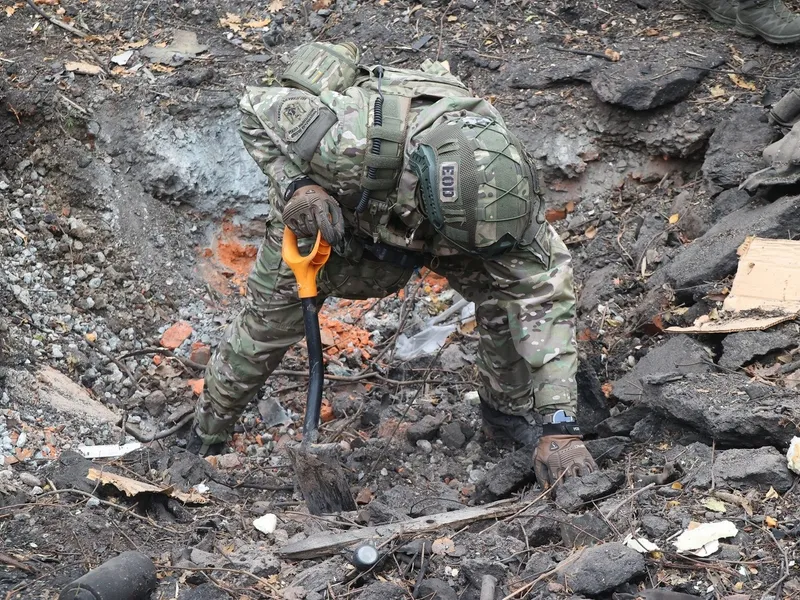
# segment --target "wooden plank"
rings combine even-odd
[[[282,558],[299,559],[310,559],[334,554],[343,548],[363,540],[385,538],[395,535],[418,534],[435,531],[445,527],[457,528],[478,521],[503,517],[522,511],[531,506],[531,502],[516,502],[512,500],[502,500],[490,504],[410,519],[406,521],[336,533],[325,533],[313,535],[303,540],[286,545],[277,551]]]

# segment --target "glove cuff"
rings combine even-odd
[[[582,435],[580,428],[576,422],[564,422],[560,423],[546,423],[542,425],[542,436],[557,435],[565,435],[581,437]]]
[[[284,196],[284,202],[288,202],[295,193],[301,188],[313,185],[317,185],[311,178],[304,176],[299,178],[292,181],[287,187]]]

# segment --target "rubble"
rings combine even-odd
[[[735,369],[777,350],[790,350],[798,345],[798,335],[795,325],[783,325],[763,331],[746,331],[733,333],[726,336],[722,343],[723,349],[719,362],[720,366],[729,369]]]
[[[650,110],[682,99],[687,96],[700,81],[706,77],[709,71],[725,63],[724,58],[718,54],[709,54],[694,65],[683,67],[674,67],[661,60],[647,61],[622,61],[606,66],[592,81],[592,88],[602,101],[639,111]]]
[[[734,489],[743,490],[758,489],[764,491],[773,488],[780,493],[785,493],[793,486],[794,478],[787,468],[785,455],[772,447],[762,447],[754,449],[733,449],[720,452],[714,461],[713,468],[719,485],[723,485]]]
[[[645,561],[642,555],[620,543],[608,543],[601,545],[585,548],[572,560],[567,560],[558,567],[558,576],[561,582],[574,593],[595,596],[601,594],[644,575],[645,571]]]

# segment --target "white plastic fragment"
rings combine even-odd
[[[205,483],[200,483],[193,486],[193,489],[200,494],[204,494],[208,492],[210,489]]]
[[[265,534],[271,534],[276,530],[277,524],[277,516],[271,513],[267,513],[253,521],[253,526],[259,531]]]
[[[624,544],[628,547],[642,554],[659,551],[660,549],[657,544],[654,543],[643,537],[634,537],[633,534],[629,534],[624,540]]]
[[[791,441],[787,454],[787,461],[789,470],[800,475],[800,437],[795,436]]]
[[[129,50],[111,58],[111,62],[121,66],[125,66],[133,55],[133,50]]]
[[[673,543],[679,553],[686,552],[701,557],[706,557],[719,550],[719,539],[733,537],[738,534],[738,529],[732,521],[725,520],[709,523],[705,523],[683,531]]]
[[[121,445],[113,444],[89,446],[80,446],[76,449],[82,454],[84,458],[90,459],[101,458],[113,458],[125,455],[141,448],[142,444],[137,441]]]

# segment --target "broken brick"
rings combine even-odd
[[[178,321],[164,332],[160,340],[161,345],[166,348],[173,350],[176,349],[192,334],[193,330],[189,323],[182,321]]]

